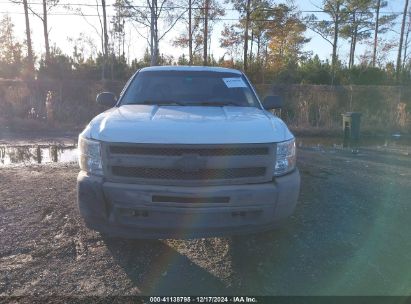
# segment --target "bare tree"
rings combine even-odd
[[[376,0],[374,4],[375,14],[376,15],[375,19],[374,36],[373,45],[372,62],[372,66],[375,67],[377,63],[377,56],[379,45],[383,40],[379,38],[379,35],[391,31],[395,24],[395,20],[398,16],[398,14],[384,14],[382,17],[380,14],[380,10],[388,5],[387,1]],[[382,47],[385,48],[385,46]]]
[[[69,11],[79,15],[83,17],[84,21],[91,27],[92,27],[99,38],[100,40],[100,51],[103,56],[103,60],[104,60],[102,69],[101,74],[102,79],[106,78],[105,77],[105,71],[106,61],[105,56],[106,52],[105,47],[105,39],[104,32],[103,19],[100,12],[102,9],[100,4],[100,0],[95,0],[95,4],[96,12],[98,19],[99,23],[99,27],[96,26],[88,20],[87,15],[78,7],[74,8],[68,4],[63,6]]]
[[[150,29],[149,37],[140,33],[139,29],[135,25],[134,27],[140,36],[146,39],[150,49],[150,54],[151,58],[150,63],[153,66],[159,64],[159,43],[172,29],[183,16],[187,10],[187,8],[183,8],[176,6],[173,0],[141,0],[136,5],[129,0],[125,0],[129,9],[131,18],[140,25]],[[160,19],[165,20],[160,23]]]
[[[238,55],[240,46],[244,43],[244,38],[242,34],[242,30],[240,29],[238,25],[232,25],[224,24],[224,27],[221,33],[220,43],[220,47],[225,49],[227,51],[224,53],[230,56],[232,61],[233,61],[235,56]]]
[[[204,51],[205,45],[207,52],[207,62],[209,55],[209,43],[214,24],[219,21],[221,16],[224,16],[225,12],[219,1],[213,0],[208,0],[208,5],[207,18],[205,12],[205,4],[204,0],[187,0],[192,2],[191,3],[192,14],[188,10],[188,16],[187,20],[188,24],[187,28],[178,36],[173,41],[173,45],[183,48],[189,48],[189,59],[188,64],[198,63],[199,64],[204,64]],[[204,43],[205,37],[207,38],[207,44]],[[207,25],[207,29],[205,32],[205,25]],[[191,55],[191,63],[190,62],[190,53]],[[182,3],[186,3],[186,0]],[[189,23],[191,18],[191,24]]]
[[[93,38],[82,31],[77,37],[68,37],[67,40],[73,47],[73,54],[72,56],[73,60],[73,64],[79,66],[86,63],[88,59],[94,60],[95,56],[97,53],[97,46],[96,46]]]
[[[51,9],[57,5],[58,5],[59,1],[60,0],[42,0],[42,12],[40,13],[35,10],[28,5],[28,9],[36,16],[40,19],[43,25],[43,32],[45,48],[45,65],[47,66],[50,62],[51,56],[50,47],[49,34],[50,30],[48,26],[48,15]]]

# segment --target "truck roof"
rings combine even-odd
[[[235,69],[218,67],[198,66],[153,66],[149,67],[146,67],[141,69],[140,71],[197,71],[210,72],[233,73],[241,75],[240,71]]]

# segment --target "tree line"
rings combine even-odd
[[[404,4],[402,12],[385,12],[389,2],[382,0],[323,0],[312,14],[304,14],[293,1],[283,2],[272,0],[116,0],[110,4],[103,0],[98,0],[86,7],[93,9],[98,20],[98,26],[91,22],[81,5],[62,4],[59,0],[42,0],[38,3],[32,3],[25,0],[9,0],[24,11],[25,37],[23,42],[17,41],[12,18],[7,14],[0,20],[0,78],[98,79],[121,80],[127,79],[136,69],[146,66],[171,64],[186,65],[210,65],[239,68],[245,71],[255,83],[295,83],[340,84],[352,83],[365,84],[387,84],[410,83],[411,59],[409,47],[411,43],[411,10],[408,0],[398,0]],[[56,7],[62,7],[70,14],[82,16],[99,39],[97,43],[86,33],[70,39],[73,49],[67,54],[49,40],[50,25],[48,19]],[[305,47],[310,40],[309,29],[330,45],[330,59],[322,60],[312,51],[307,51]],[[132,42],[127,38],[126,25],[147,43],[147,48],[142,58],[130,58],[128,50]],[[44,51],[35,54],[32,46],[31,18],[38,18],[43,26]],[[223,56],[215,58],[209,48],[217,23],[223,24],[218,44],[225,52]],[[181,50],[181,55],[175,58],[164,51],[161,46],[166,39]],[[339,48],[344,43],[349,45],[349,56],[339,55]],[[230,20],[227,16],[229,11],[235,11],[239,20]],[[386,54],[397,51],[397,61],[392,61]],[[358,44],[366,45],[366,51],[358,56]],[[181,31],[175,35],[176,25],[183,25]],[[400,33],[394,33],[393,29],[399,23]],[[109,7],[115,13],[111,16],[107,13]]]

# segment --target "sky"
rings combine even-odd
[[[70,11],[64,6],[68,4],[73,8],[81,8],[84,14],[96,15],[96,8],[76,5],[77,4],[88,4],[95,5],[95,0],[76,0],[72,1],[60,0],[59,5],[53,8],[49,17],[50,44],[58,46],[63,52],[72,55],[74,43],[69,41],[69,38],[76,39],[82,33],[89,37],[99,46],[100,40],[93,26],[99,28],[99,19],[95,16],[86,17],[69,15]],[[15,4],[7,0],[0,0],[0,15],[9,14],[15,26],[15,33],[19,41],[23,42],[25,38],[25,24],[22,4]],[[127,22],[125,32],[129,44],[126,48],[126,56],[132,59],[142,57],[147,46],[146,40],[139,35],[131,24]],[[304,46],[306,51],[311,51],[323,60],[330,58],[331,51],[331,45],[317,34],[308,29],[306,35],[312,40]],[[228,10],[226,15],[221,19],[230,19],[219,22],[214,28],[211,38],[211,52],[217,59],[224,55],[224,50],[219,47],[220,34],[224,24],[230,24],[235,23],[238,16],[234,10]],[[160,53],[172,55],[176,58],[183,53],[188,54],[186,50],[178,48],[172,45],[172,38],[177,36],[186,25],[181,22],[167,34],[160,44]],[[44,45],[42,24],[39,18],[31,14],[30,19],[32,31],[33,48],[37,54],[44,53]],[[311,14],[306,11],[318,10],[323,0],[294,0],[295,4],[303,11],[303,15]],[[405,0],[388,0],[388,6],[382,9],[382,12],[402,12]],[[341,58],[348,58],[349,46],[347,41],[341,40],[338,52]],[[397,17],[397,24],[387,36],[393,40],[399,40],[400,23],[401,19]],[[42,8],[40,0],[28,0],[34,10],[40,13]],[[106,0],[109,16],[113,16],[113,10],[109,5],[114,3],[114,0]],[[357,55],[364,53],[369,46],[359,45],[357,49]],[[388,56],[389,60],[395,60],[397,50],[393,49]],[[317,18],[327,20],[327,15],[318,13]],[[141,35],[147,33],[147,29],[140,28]],[[53,14],[66,14],[64,15],[51,15]]]

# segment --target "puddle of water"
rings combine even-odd
[[[3,146],[0,146],[0,166],[5,166],[15,164],[38,164],[58,162],[60,163],[77,162],[78,154],[76,146],[42,145],[24,145],[14,146],[7,145]]]
[[[411,137],[397,136],[393,136],[389,137],[364,137],[357,141],[349,142],[351,141],[344,141],[343,137],[297,137],[296,142],[297,147],[306,147],[320,150],[325,149],[331,148],[336,149],[341,149],[346,148],[355,150],[359,148],[366,149],[371,149],[384,151],[391,152],[397,152],[404,154],[411,155]]]
[[[343,137],[297,137],[297,146],[302,147],[322,147],[329,148],[357,146],[358,147],[390,147],[407,148],[411,147],[411,137],[395,136],[390,137],[365,137],[361,138],[356,142],[344,142]]]

